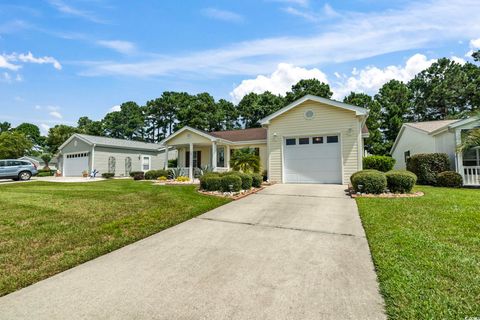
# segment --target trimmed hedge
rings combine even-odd
[[[450,167],[450,161],[448,155],[445,153],[426,153],[424,154],[416,154],[410,157],[407,161],[407,170],[413,172],[417,176],[418,180],[418,184],[431,185],[436,185],[437,181],[437,175],[442,172],[449,171]]]
[[[203,184],[202,189],[209,191],[216,191],[221,190],[222,184],[222,178],[218,175],[210,175],[203,179]]]
[[[237,171],[237,175],[241,178],[242,182],[242,186],[240,187],[244,190],[249,190],[252,186],[253,180],[251,175],[246,173],[238,172]]]
[[[221,178],[221,190],[225,192],[231,192],[229,191],[237,192],[241,190],[242,186],[242,180],[239,175],[233,174],[229,174],[227,175],[223,175]],[[231,186],[232,188],[229,187]]]
[[[415,184],[417,180],[417,178],[415,174],[409,171],[401,170],[394,170],[386,173],[387,186],[390,191],[394,193],[410,193]]]
[[[462,176],[458,173],[454,171],[446,171],[439,173],[437,176],[437,186],[444,187],[450,187],[455,188],[462,187],[463,185],[463,180]]]
[[[168,177],[169,175],[169,170],[150,170],[144,173],[146,174],[144,175],[146,180],[155,180],[162,176]]]
[[[387,186],[387,181],[386,177],[384,173],[376,170],[363,170],[358,172],[357,172],[352,175],[351,180],[353,187],[356,192],[379,194],[384,192]],[[360,188],[359,186],[363,186]]]
[[[114,173],[110,173],[106,172],[108,173],[102,173],[102,177],[108,179],[113,178],[115,174]]]
[[[263,176],[259,174],[252,174],[252,186],[256,188],[257,188],[261,187],[263,180]]]
[[[207,173],[206,173],[202,176],[201,176],[199,180],[200,180],[200,185],[201,189],[206,190],[208,190],[207,185],[207,181],[206,183],[207,178],[214,176],[216,177],[220,177],[220,174],[217,172],[209,172]],[[218,190],[221,188],[217,189]],[[212,191],[214,190],[209,190]]]
[[[395,159],[389,156],[368,156],[363,158],[363,169],[370,169],[377,170],[383,172],[387,172],[393,169],[394,166],[396,161]]]
[[[143,171],[132,171],[131,173],[130,171],[130,176],[133,177],[134,180],[143,180],[145,178],[144,173]]]
[[[356,175],[362,173],[373,172],[375,173],[380,172],[380,171],[372,169],[368,169],[364,170],[358,171],[352,174],[350,178],[350,180],[353,186],[353,180]]]

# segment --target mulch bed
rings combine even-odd
[[[352,187],[353,186],[349,186],[348,191],[351,197],[354,198],[362,197],[369,198],[408,198],[419,197],[424,196],[424,193],[420,191],[412,193],[402,193],[404,194],[396,193],[391,193],[391,192],[379,194],[364,194],[366,193],[359,194],[354,191]]]
[[[219,197],[227,198],[235,200],[238,200],[250,195],[258,192],[264,189],[266,187],[264,186],[263,186],[259,188],[252,188],[249,190],[241,190],[240,192],[236,192],[234,193],[230,192],[210,191],[198,190],[198,192],[207,195],[211,195]]]

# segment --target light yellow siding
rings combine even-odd
[[[282,145],[285,137],[333,134],[339,134],[342,147],[343,183],[347,184],[352,173],[361,169],[361,157],[362,151],[361,140],[360,119],[356,116],[354,111],[352,111],[311,101],[307,101],[271,120],[268,126],[268,144],[269,162],[268,173],[270,181],[275,182],[282,182]],[[308,110],[312,110],[316,113],[313,119],[305,119],[304,113]]]
[[[169,146],[176,145],[180,145],[192,143],[196,144],[203,143],[211,143],[211,140],[189,130],[186,130],[166,142]]]
[[[205,146],[195,146],[195,144],[193,150],[196,151],[201,151],[201,167],[208,166],[206,165],[211,166],[210,159],[211,147]],[[189,165],[186,161],[186,154],[189,150],[188,146],[187,148],[180,148],[178,154],[179,155],[178,160],[178,166],[181,167],[188,167]]]
[[[392,152],[392,156],[396,161],[394,168],[404,170],[402,169],[406,169],[405,157],[404,152],[409,151],[411,156],[420,153],[430,153],[435,152],[435,144],[434,137],[429,135],[425,132],[405,126],[402,135],[398,141],[393,153]]]

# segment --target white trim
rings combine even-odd
[[[140,171],[146,172],[150,170],[151,170],[151,155],[147,155],[141,154],[141,158],[140,165],[141,166]],[[144,170],[143,165],[143,161],[145,157],[148,157],[149,161],[149,168],[148,170]]]
[[[216,141],[219,139],[209,134],[194,128],[187,126],[186,126],[184,127],[172,134],[167,137],[161,141],[160,140],[160,145],[165,145],[165,141],[166,142],[171,139],[183,132],[188,130],[212,141]]]
[[[245,145],[262,144],[267,144],[268,139],[263,139],[261,140],[253,140],[235,141],[230,143],[230,145],[234,146],[239,145]]]
[[[369,115],[367,109],[351,105],[337,101],[325,98],[312,95],[307,95],[291,103],[285,107],[260,120],[259,119],[259,123],[263,125],[269,124],[270,120],[271,120],[284,113],[292,109],[306,101],[309,100],[332,106],[337,107],[355,112],[358,117],[358,115],[365,116]]]
[[[480,116],[474,116],[454,122],[448,125],[448,128],[451,129],[463,126],[464,125],[471,123],[471,122],[480,121]]]
[[[94,162],[95,156],[95,145],[96,147],[95,143],[92,147],[91,158],[91,167],[90,171],[93,171],[95,168],[94,163],[95,165],[95,160]]]

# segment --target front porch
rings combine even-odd
[[[457,150],[462,143],[462,134],[466,133],[469,130],[476,128],[476,124],[474,123],[468,126],[460,126],[455,129],[456,152],[455,163],[455,168],[458,173],[463,176],[463,181],[465,186],[480,186],[480,146],[476,147],[463,151]]]

